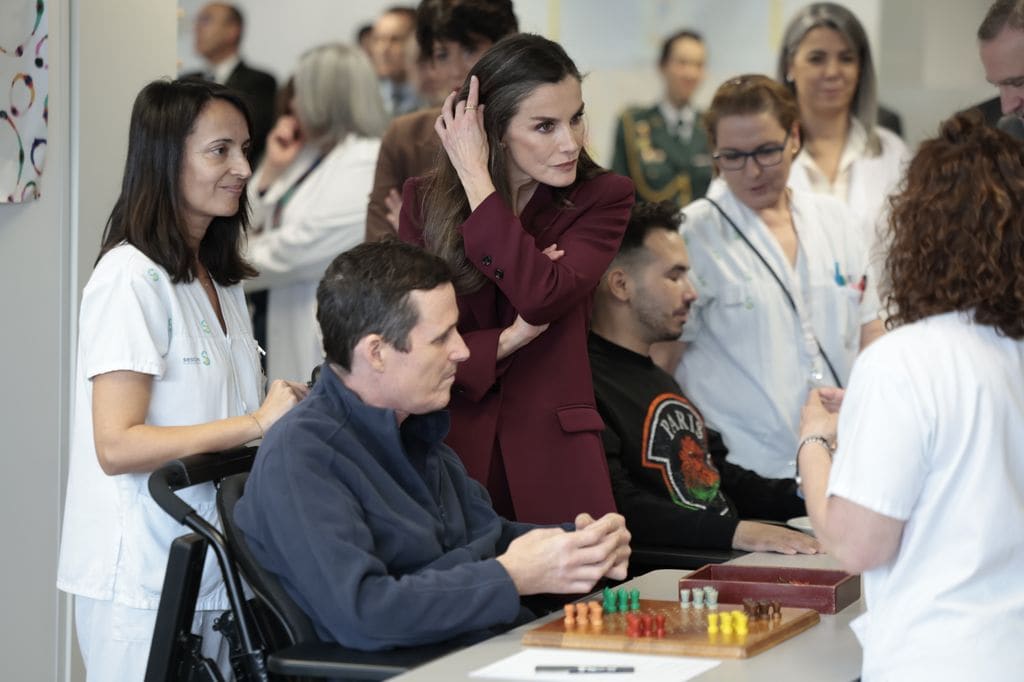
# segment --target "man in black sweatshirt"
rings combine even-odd
[[[617,506],[636,543],[690,548],[815,553],[819,546],[812,537],[783,527],[744,519],[782,520],[806,514],[792,479],[767,479],[725,460],[727,451],[720,435],[706,427],[700,411],[683,394],[675,379],[652,362],[650,350],[653,343],[678,339],[697,293],[688,278],[689,262],[685,243],[679,232],[680,216],[675,206],[667,202],[659,204],[636,204],[619,252],[597,288],[588,348],[598,408],[606,425],[603,438]]]

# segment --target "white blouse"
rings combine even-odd
[[[57,584],[62,591],[99,600],[111,600],[131,608],[157,609],[171,541],[189,532],[157,506],[148,493],[146,472],[107,476],[100,468],[94,444],[92,413],[92,377],[121,369],[154,376],[146,424],[161,426],[192,425],[250,413],[260,406],[264,393],[263,378],[241,286],[216,287],[227,332],[222,331],[214,310],[198,280],[174,285],[166,271],[132,246],[122,244],[102,256],[84,290],[81,304],[70,464]],[[226,609],[227,601],[212,552],[207,556],[197,609]],[[179,494],[207,520],[219,525],[212,483],[184,490]]]

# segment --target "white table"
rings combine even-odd
[[[771,682],[775,680],[819,682],[849,682],[859,677],[862,657],[861,647],[849,627],[849,622],[862,613],[865,607],[862,599],[835,615],[822,614],[820,624],[749,659],[725,660],[720,665],[694,679],[703,682]],[[475,680],[469,676],[471,672],[521,651],[520,641],[524,632],[546,621],[561,618],[561,614],[553,614],[543,619],[520,627],[422,666],[393,679],[402,682],[413,682]],[[671,570],[656,570],[620,585],[628,589],[638,588],[643,598],[677,600],[677,582],[689,571]],[[728,562],[732,564],[837,569],[835,562],[828,556],[790,556],[762,553],[753,553]]]

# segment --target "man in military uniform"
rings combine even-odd
[[[643,200],[654,202],[673,199],[680,207],[703,196],[712,177],[709,142],[700,120],[700,115],[691,104],[691,97],[703,80],[706,53],[702,37],[692,30],[682,30],[664,40],[659,65],[665,83],[665,99],[649,108],[629,108],[621,117],[617,128],[612,170],[634,180],[638,197]]]

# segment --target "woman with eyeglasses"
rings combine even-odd
[[[876,78],[869,44],[865,30],[854,14],[836,3],[822,2],[808,5],[793,17],[785,32],[778,62],[778,77],[797,99],[804,145],[795,162],[789,181],[792,187],[831,195],[844,202],[860,221],[870,247],[875,242],[879,226],[885,222],[886,200],[898,185],[909,157],[906,146],[896,133],[876,125],[878,110]]]
[[[718,88],[705,119],[717,177],[705,197],[684,208],[683,233],[689,248],[693,278],[699,293],[681,338],[686,344],[675,376],[688,396],[702,409],[709,425],[722,433],[732,461],[767,477],[793,477],[801,406],[812,387],[844,385],[856,353],[884,331],[878,318],[879,304],[863,235],[851,213],[836,198],[787,188],[787,179],[801,143],[796,102],[786,88],[766,76],[754,75],[731,79]]]

